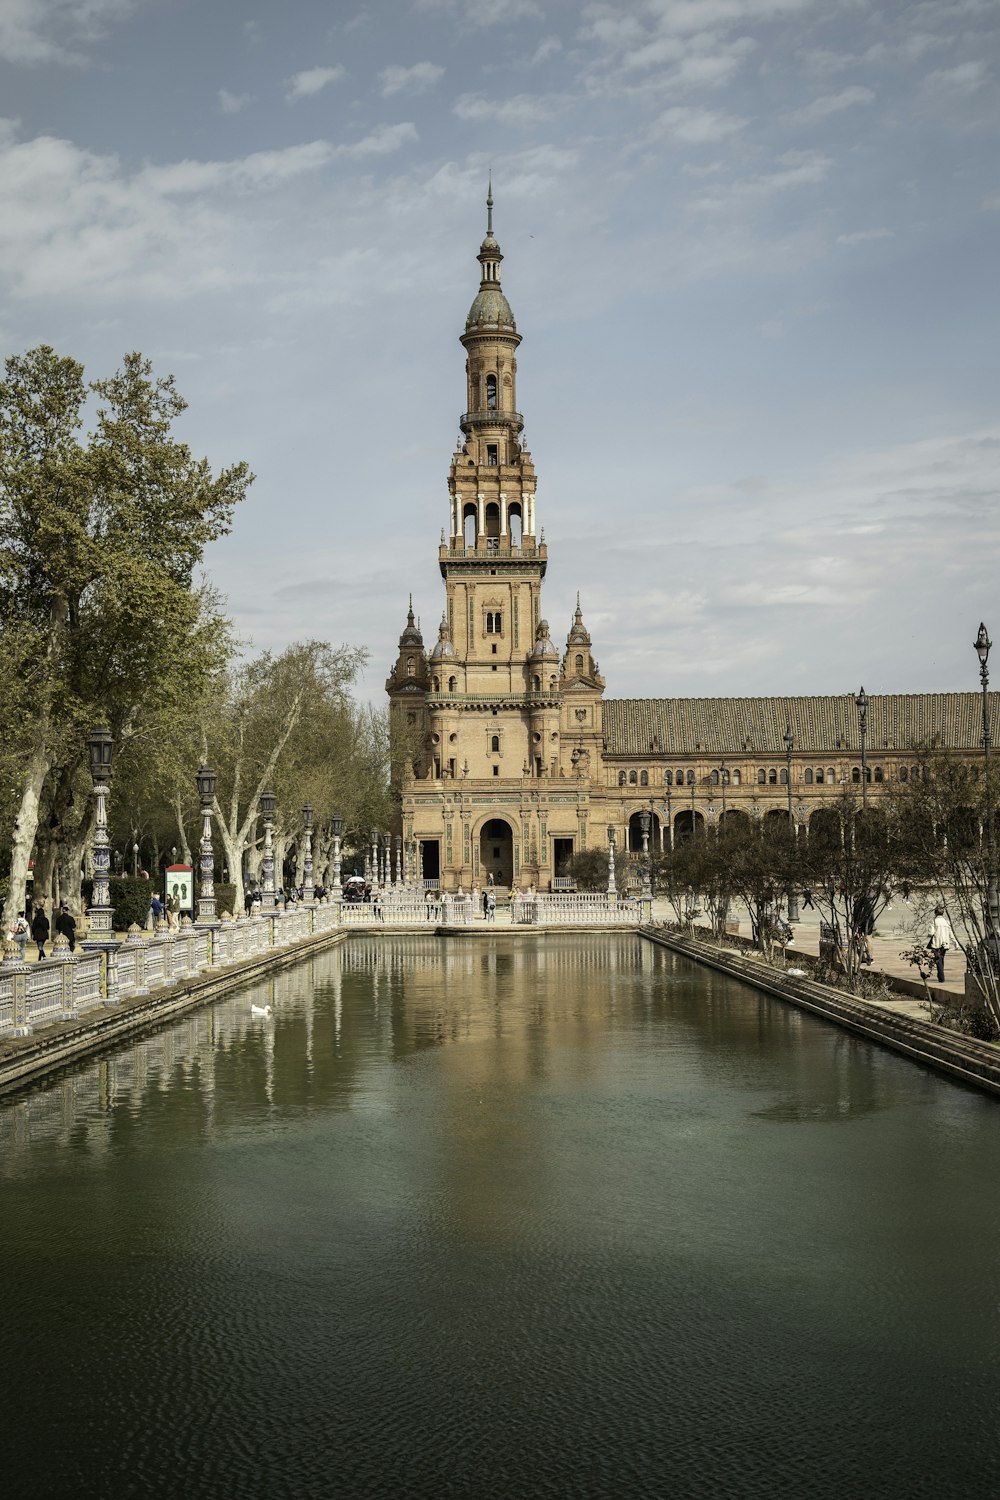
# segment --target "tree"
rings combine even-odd
[[[86,387],[82,365],[45,346],[7,360],[0,395],[0,653],[24,688],[5,727],[20,759],[5,922],[20,908],[46,787],[55,824],[82,783],[86,732],[98,717],[107,721],[118,749],[129,740],[146,705],[177,702],[209,666],[193,574],[208,542],[225,533],[253,476],[242,462],[213,475],[206,460],[196,460],[171,431],[186,406],[170,377],[154,379],[150,363],[132,352],[115,375]],[[92,432],[80,442],[88,389],[99,399]]]
[[[798,870],[800,883],[810,886],[817,911],[830,930],[837,955],[843,965],[849,987],[854,988],[861,958],[856,934],[869,932],[888,903],[900,868],[902,848],[901,827],[887,800],[864,807],[856,791],[846,785],[835,803],[813,814],[807,839],[800,839]]]
[[[595,849],[584,849],[575,853],[569,863],[568,872],[578,889],[585,891],[607,891],[608,886],[609,864],[608,854],[605,850]]]
[[[997,810],[1000,784],[992,769],[988,786],[982,765],[950,751],[918,751],[917,767],[905,783],[895,784],[890,805],[899,830],[899,875],[930,892],[931,904],[944,906],[971,972],[978,978],[984,1006],[995,1029],[1000,1027],[1000,956],[991,927],[989,907],[990,863],[989,819],[994,820],[994,849],[999,848]],[[932,919],[923,911],[925,925]]]

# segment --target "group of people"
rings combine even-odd
[[[66,937],[70,953],[74,952],[76,945],[76,921],[71,908],[67,903],[56,904],[53,909],[53,919],[51,923],[43,902],[39,901],[30,908],[30,921],[27,910],[19,911],[12,925],[8,935],[18,946],[22,963],[26,960],[26,951],[29,938],[36,944],[38,961],[46,960],[46,946],[52,937],[60,934]]]

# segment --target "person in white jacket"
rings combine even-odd
[[[947,950],[957,942],[948,918],[945,914],[943,906],[938,905],[935,909],[934,921],[930,945],[936,961],[938,982],[945,982],[944,961]]]

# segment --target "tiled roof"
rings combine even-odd
[[[860,749],[858,714],[852,694],[810,697],[655,699],[604,700],[603,718],[606,755],[638,759],[658,755],[785,756],[784,732],[790,726],[796,752],[830,752]],[[873,695],[868,699],[866,740],[869,751],[902,750],[936,742],[948,747],[977,748],[982,745],[982,694],[964,693]],[[1000,694],[989,694],[993,735],[1000,735]]]

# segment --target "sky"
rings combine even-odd
[[[444,603],[436,546],[448,519],[447,474],[466,394],[460,332],[478,283],[487,175],[492,169],[504,283],[520,332],[518,401],[538,475],[537,516],[550,550],[543,608],[558,642],[569,630],[577,589],[610,697],[949,691],[979,687],[973,641],[981,618],[1000,637],[998,296],[1000,281],[1000,9],[993,0],[402,0],[363,5],[332,0],[0,0],[0,348],[5,356],[48,342],[99,378],[138,348],[189,400],[179,433],[216,467],[245,458],[258,476],[227,537],[210,548],[206,565],[251,651],[311,638],[366,645],[372,655],[362,691],[379,703],[411,591],[429,647]]]

